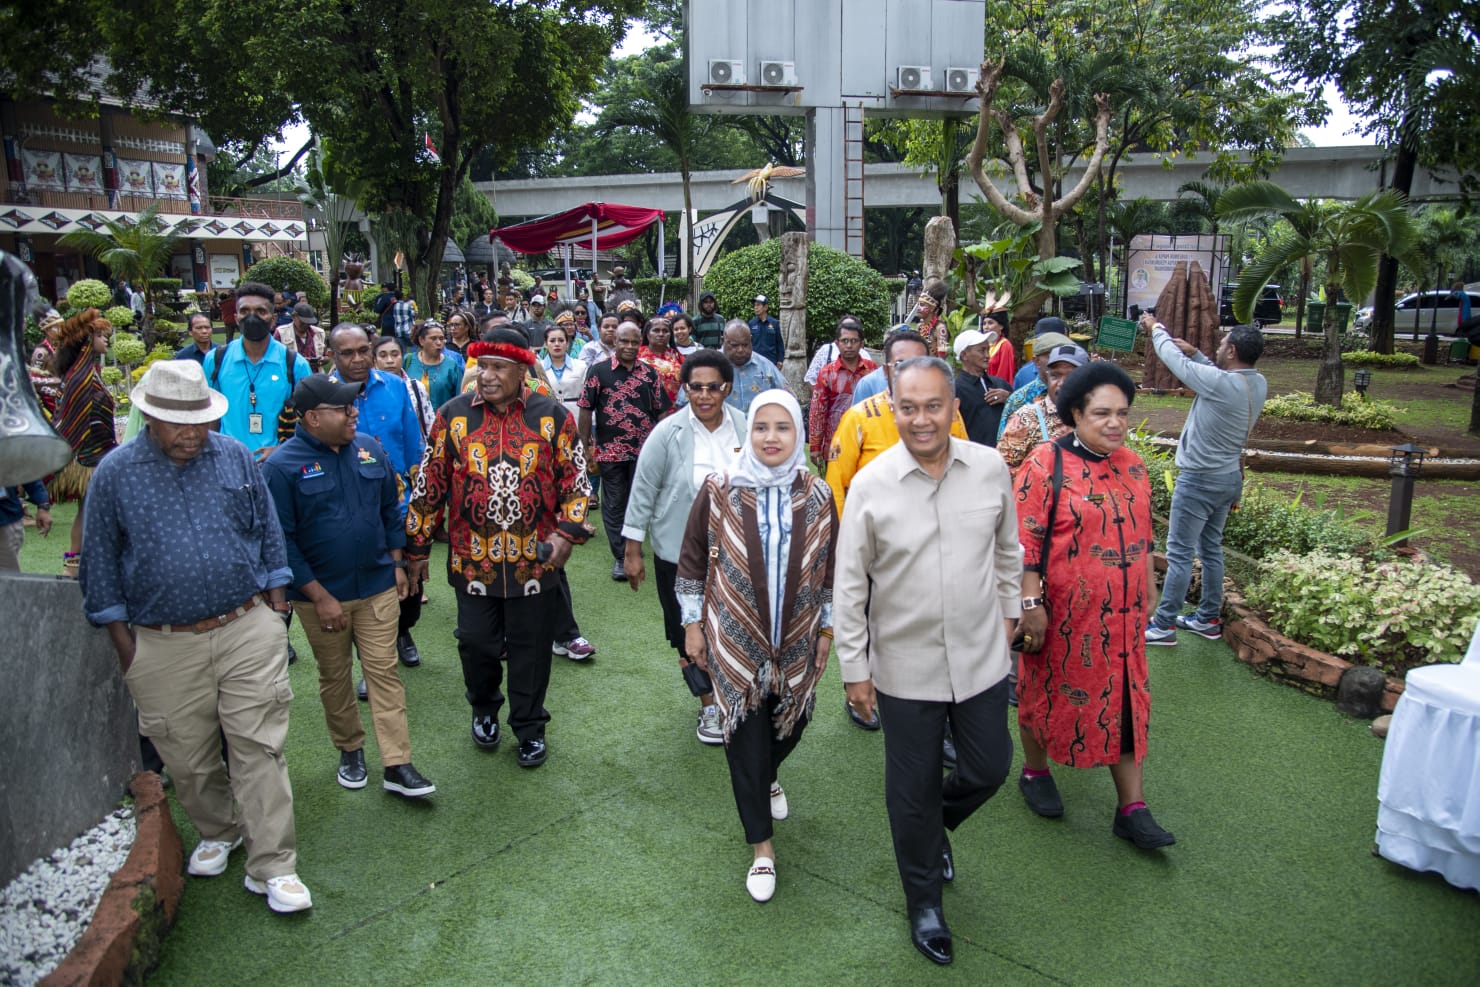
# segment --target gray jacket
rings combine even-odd
[[[694,441],[690,411],[682,409],[660,422],[645,441],[639,455],[621,534],[623,538],[641,542],[650,531],[655,555],[671,563],[677,563],[689,514],[699,491],[699,485],[694,482]],[[746,416],[727,402],[722,410],[742,442],[747,434]]]

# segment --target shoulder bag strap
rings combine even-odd
[[[1053,445],[1054,464],[1051,479],[1051,492],[1050,511],[1046,524],[1046,529],[1042,544],[1040,570],[1040,584],[1046,591],[1047,579],[1047,569],[1054,525],[1064,480],[1062,450],[1055,441]]]

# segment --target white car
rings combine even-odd
[[[1457,321],[1460,302],[1453,292],[1433,290],[1420,293],[1411,293],[1398,300],[1394,307],[1394,333],[1412,333],[1416,331],[1426,331],[1432,323],[1439,334],[1453,334]],[[1373,319],[1373,307],[1367,306],[1357,312],[1353,328],[1364,331],[1370,329]],[[1468,285],[1466,292],[1470,299],[1472,314],[1480,314],[1480,291]]]

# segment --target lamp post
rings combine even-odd
[[[1410,528],[1411,511],[1415,484],[1420,474],[1425,455],[1424,450],[1410,442],[1393,447],[1389,460],[1389,474],[1393,478],[1387,523],[1386,534],[1391,536]],[[1406,538],[1394,543],[1394,547],[1405,547],[1408,543]]]
[[[1354,376],[1354,387],[1362,398],[1366,400],[1366,393],[1372,382],[1373,374],[1371,370],[1367,368],[1362,368],[1357,370]]]

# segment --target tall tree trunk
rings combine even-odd
[[[1312,266],[1308,257],[1302,261],[1301,270],[1301,277],[1298,292],[1295,336],[1297,340],[1302,338],[1307,301],[1313,272]]]
[[[1316,403],[1340,407],[1344,385],[1344,369],[1341,355],[1337,308],[1334,299],[1338,297],[1339,285],[1328,280],[1325,292],[1327,300],[1323,321],[1324,343],[1322,356],[1318,371],[1314,395]],[[1337,259],[1332,257],[1328,261],[1328,271],[1334,269]]]
[[[1380,260],[1373,300],[1372,347],[1378,353],[1393,353],[1395,333],[1393,316],[1398,272],[1398,260],[1385,255]],[[1411,115],[1406,115],[1400,125],[1400,141],[1393,167],[1392,178],[1387,187],[1408,195],[1411,189],[1417,162],[1416,136]],[[1361,299],[1352,299],[1353,304],[1361,304]]]
[[[684,162],[681,174],[683,188],[684,210],[684,221],[679,225],[684,232],[685,269],[687,273],[687,311],[695,311],[697,306],[695,293],[696,279],[692,229],[693,218],[691,194],[691,173],[688,165]],[[593,258],[593,270],[595,266]]]

